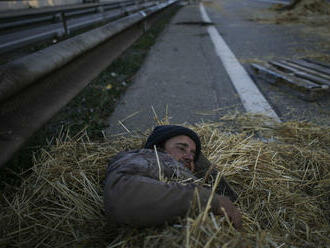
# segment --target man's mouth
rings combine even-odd
[[[193,169],[191,167],[191,163],[183,160],[179,161],[187,168],[190,170]]]

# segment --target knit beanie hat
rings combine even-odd
[[[196,146],[196,152],[194,160],[196,161],[199,157],[201,150],[201,145],[200,140],[198,136],[195,132],[188,128],[182,126],[172,125],[163,125],[161,126],[156,126],[148,138],[144,148],[149,149],[153,149],[154,145],[158,146],[167,140],[173,137],[180,135],[185,135],[192,139],[194,142]]]

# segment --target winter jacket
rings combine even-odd
[[[126,224],[137,227],[159,225],[167,222],[171,222],[178,217],[186,215],[190,208],[194,197],[194,193],[197,189],[201,206],[206,206],[211,190],[193,183],[197,178],[191,171],[187,169],[179,162],[166,153],[161,152],[157,152],[160,163],[158,166],[156,152],[149,149],[143,149],[134,151],[122,152],[118,154],[110,160],[107,172],[104,191],[104,205],[106,214],[111,216],[118,224]],[[220,204],[218,198],[214,197],[211,203],[211,211],[218,214]],[[197,174],[205,174],[205,168],[197,168]],[[185,180],[184,184],[178,181]]]

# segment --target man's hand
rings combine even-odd
[[[227,215],[229,219],[233,224],[233,225],[236,229],[240,229],[242,226],[242,225],[241,219],[242,217],[240,212],[228,198],[224,196],[218,196],[218,197],[220,204],[220,205],[216,211],[215,215],[216,214],[224,216]]]

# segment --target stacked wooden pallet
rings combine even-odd
[[[285,89],[293,89],[291,92],[307,101],[316,101],[321,97],[327,95],[330,91],[330,65],[306,59],[298,59],[296,60],[286,60],[270,61],[267,63],[262,65],[256,64],[251,64],[253,71],[253,76],[261,80],[281,87]]]

